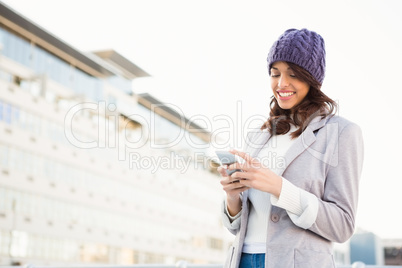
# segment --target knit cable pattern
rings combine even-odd
[[[325,44],[323,38],[315,32],[304,29],[299,30],[295,29],[289,29],[284,32],[272,46],[267,57],[269,74],[273,63],[277,61],[284,61],[291,62],[300,66],[308,71],[316,80],[322,84],[325,74]]]

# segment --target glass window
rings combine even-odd
[[[9,147],[6,145],[0,144],[0,166],[4,167],[5,168],[9,168]]]
[[[31,170],[33,177],[41,177],[43,174],[42,169],[43,171],[43,159],[42,157],[37,155],[33,155],[32,157],[32,161],[31,166],[32,164]]]
[[[30,207],[32,207],[31,200],[31,194],[23,193],[20,194],[19,203],[19,211],[24,215],[29,215]]]
[[[7,103],[3,103],[3,113],[2,120],[5,122],[10,124],[11,122],[12,107],[11,105]]]
[[[4,188],[0,187],[0,212],[3,213],[6,211],[6,204],[5,200],[6,196],[6,192]],[[1,240],[1,235],[0,238]]]
[[[13,205],[14,195],[14,191],[9,189],[5,189],[5,207],[6,211],[11,212],[13,211]]]
[[[46,73],[46,52],[42,49],[38,47],[34,47],[34,53],[33,51],[34,57],[34,62],[33,67],[36,72],[36,73],[41,74]]]
[[[64,127],[62,125],[58,124],[56,124],[55,127],[56,137],[55,141],[58,142],[63,143],[65,140]]]
[[[31,133],[33,132],[33,115],[31,113],[27,112],[24,119],[25,119],[24,129],[25,129]]]
[[[18,54],[19,58],[19,62],[28,67],[31,67],[31,45],[28,41],[21,38],[18,38],[18,41],[17,41],[19,48]]]
[[[46,216],[44,207],[46,202],[45,203],[44,197],[40,196],[37,196],[35,204],[35,213],[37,216],[42,218]]]
[[[42,82],[40,81],[35,80],[26,81],[28,82],[26,84],[27,90],[32,96],[39,97],[43,94],[42,91]]]
[[[5,32],[2,33],[4,33],[2,43],[3,47],[2,48],[2,54],[9,57],[10,51],[10,45],[11,37],[10,39],[11,34],[9,32],[2,29],[1,30]]]
[[[23,202],[22,194],[21,192],[13,191],[13,199],[11,201],[12,210],[16,212],[14,213],[20,214],[22,212]]]
[[[63,142],[64,140],[64,128],[60,125],[54,122],[48,121],[47,126],[47,134],[51,140],[55,141],[56,142]]]
[[[23,110],[20,110],[19,114],[18,123],[17,121],[17,126],[22,129],[26,129],[27,116],[27,112]]]
[[[6,81],[6,82],[11,83],[13,80],[13,76],[9,73],[2,70],[0,70],[0,79]]]
[[[31,46],[29,42],[17,36],[6,31],[4,31],[2,37],[3,35],[3,39],[1,43],[3,44],[3,54],[8,57],[24,65],[29,67],[30,65]]]
[[[8,256],[9,254],[9,249],[10,237],[10,233],[11,232],[7,231],[0,230],[0,237],[1,235],[0,244],[0,254],[4,256]]]
[[[5,40],[6,38],[6,31],[2,28],[0,28],[0,45],[1,49],[3,49]]]
[[[12,106],[11,111],[11,118],[10,122],[14,125],[18,125],[20,114],[20,109],[18,107]]]
[[[11,58],[14,58],[12,54],[12,47],[15,46],[14,43],[14,35],[8,32],[6,32],[6,37],[3,44],[3,53],[6,57],[7,56]]]
[[[1,99],[0,102],[0,121],[3,121],[4,119],[4,108],[5,104]]]
[[[42,121],[40,117],[36,115],[32,115],[32,133],[38,135],[42,134],[41,133],[41,121]]]
[[[36,240],[35,242],[36,237],[33,235],[28,233],[28,241],[27,252],[27,256],[25,257],[30,258],[35,258],[34,252],[35,253],[34,249],[36,244]]]
[[[54,181],[54,173],[55,175],[54,166],[54,161],[50,160],[51,159],[44,158],[44,167],[43,172],[44,170],[44,175],[52,181]]]
[[[36,155],[29,153],[28,153],[26,157],[25,168],[25,173],[33,176],[35,175],[34,168],[34,164],[36,156]]]
[[[17,169],[17,165],[16,161],[17,163],[18,154],[17,150],[14,148],[9,148],[9,167],[11,170],[15,170]]]

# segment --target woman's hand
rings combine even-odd
[[[236,199],[240,197],[240,193],[250,188],[246,186],[239,183],[239,179],[237,177],[237,179],[227,175],[226,170],[228,169],[226,164],[225,165],[221,167],[218,167],[218,171],[222,177],[221,183],[223,187],[223,189],[226,193],[228,197],[232,199]]]
[[[221,183],[223,187],[223,189],[226,193],[227,199],[227,207],[228,211],[231,216],[234,216],[240,212],[241,208],[241,204],[240,193],[250,188],[239,183],[239,179],[234,179],[226,174],[227,165],[220,167],[218,167],[217,171],[219,172],[222,177]]]
[[[278,199],[282,188],[282,178],[268,168],[263,166],[257,159],[253,158],[245,152],[241,152],[236,150],[231,150],[230,153],[237,155],[244,159],[244,163],[235,163],[228,166],[228,169],[241,169],[243,172],[237,172],[233,173],[230,177],[230,181],[238,181],[238,189],[242,189],[242,187],[253,188],[262,191],[274,194]]]

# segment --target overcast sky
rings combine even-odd
[[[188,1],[84,0],[55,1],[51,0],[6,0],[5,3],[34,22],[81,51],[93,51],[113,48],[153,76],[149,78],[141,78],[134,82],[135,93],[148,92],[163,101],[176,105],[188,117],[208,117],[212,124],[212,131],[220,126],[215,117],[223,114],[236,119],[241,113],[243,122],[256,115],[267,115],[271,94],[266,66],[266,57],[271,44],[288,28],[307,28],[321,34],[325,40],[327,51],[327,71],[322,90],[339,103],[339,114],[359,124],[363,131],[365,142],[365,158],[357,223],[359,227],[386,238],[402,238],[402,217],[398,211],[402,202],[401,142],[402,122],[400,107],[402,98],[401,74],[402,46],[402,1],[397,0],[357,1],[224,1],[216,0]]]

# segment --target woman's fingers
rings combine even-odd
[[[228,165],[227,169],[230,170],[239,169],[245,171],[247,171],[248,167],[248,164],[246,163],[244,164],[236,162],[237,163],[235,163]]]
[[[235,150],[230,150],[230,153],[237,155],[244,159],[247,163],[252,163],[254,159],[247,153]]]
[[[228,178],[231,178],[233,180],[240,180],[244,181],[247,180],[251,180],[255,178],[256,174],[252,172],[235,172]],[[247,182],[242,182],[245,183]]]
[[[235,150],[233,150],[229,151],[233,154],[237,155],[246,161],[243,162],[245,163],[238,163],[240,162],[234,163],[228,166],[228,169],[240,169],[247,172],[251,169],[256,168],[260,168],[261,166],[260,162],[256,159],[252,157],[247,153]]]
[[[221,166],[217,168],[217,170],[220,174],[222,177],[228,177],[226,170],[224,167]]]
[[[231,182],[226,181],[226,182],[221,181],[221,183],[223,186],[223,190],[229,193],[229,192],[233,193],[234,192],[242,192],[247,189],[250,188],[242,184],[239,180],[234,180],[236,181],[229,181]]]
[[[238,178],[233,176],[227,176],[225,177],[220,181],[222,185],[231,184],[232,184],[239,181],[242,178]]]

